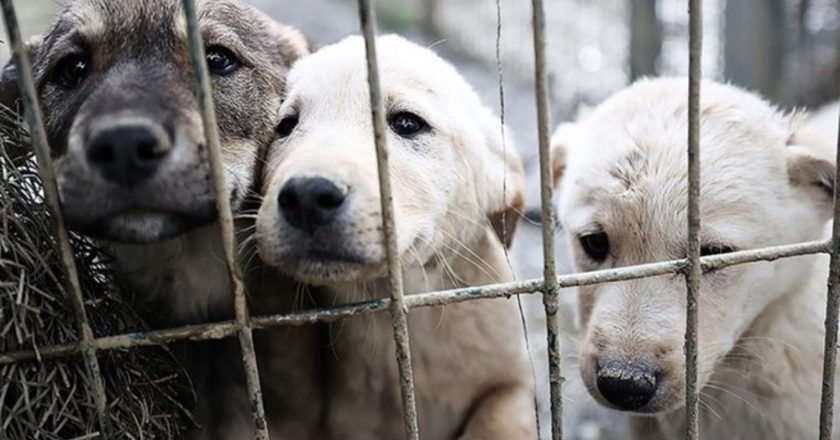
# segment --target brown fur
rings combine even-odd
[[[217,227],[214,196],[210,180],[195,82],[186,39],[186,28],[179,0],[70,0],[43,37],[34,39],[29,46],[66,218],[71,227],[103,240],[112,249],[118,274],[132,287],[156,326],[170,326],[232,318],[231,292]],[[260,151],[272,138],[288,69],[300,57],[308,53],[308,45],[298,30],[276,23],[240,0],[206,0],[198,2],[199,20],[206,48],[223,46],[239,60],[240,67],[230,74],[211,76],[226,176],[234,209],[240,210],[257,177]],[[220,439],[253,437],[249,398],[245,390],[239,348],[235,338],[222,341],[175,344],[198,392],[197,419],[204,427],[191,435],[195,438]],[[287,398],[306,394],[294,387],[313,388],[294,372],[314,370],[315,356],[299,349],[298,342],[308,349],[315,346],[316,328],[256,333],[259,365],[270,372],[262,374],[269,424],[274,436],[286,438],[310,438],[304,427],[319,412]],[[126,123],[137,124],[157,134],[166,157],[151,176],[131,186],[113,182],[92,166],[89,154],[94,134]],[[273,274],[254,273],[250,291],[253,314],[290,311],[297,284]],[[58,81],[59,66],[68,54],[88,57],[88,73],[72,88]],[[1,98],[8,104],[18,97],[15,66],[4,69]]]

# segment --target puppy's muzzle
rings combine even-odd
[[[321,177],[291,178],[282,188],[278,196],[278,205],[283,217],[289,225],[296,229],[304,231],[311,236],[318,228],[332,224],[340,214],[347,196],[347,192],[333,182]]]
[[[642,408],[652,400],[658,388],[658,375],[656,371],[643,364],[612,361],[602,363],[598,362],[597,371],[597,389],[604,399],[621,410],[632,411]]]
[[[86,148],[85,157],[90,167],[100,173],[105,180],[127,188],[131,188],[152,177],[167,157],[171,149],[171,143],[165,131],[154,123],[130,122],[118,123],[99,129],[90,135]]]

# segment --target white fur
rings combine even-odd
[[[809,256],[732,267],[703,275],[699,306],[699,377],[702,394],[700,432],[703,438],[773,439],[817,438],[820,393],[825,299],[826,257]],[[553,139],[553,164],[561,176],[561,216],[579,270],[592,270],[684,258],[686,250],[687,158],[687,79],[657,79],[642,81],[615,95],[575,124],[564,124]],[[821,239],[830,213],[830,188],[834,166],[830,156],[798,133],[798,116],[787,116],[759,98],[732,86],[702,82],[701,116],[702,242],[742,250]],[[633,419],[637,438],[679,438],[683,437],[685,296],[684,277],[676,275],[579,288],[580,312],[585,337],[581,344],[581,374],[593,397],[609,406],[599,392],[595,378],[596,363],[605,359],[654,365],[660,374],[658,390],[652,401],[637,411],[650,415]],[[601,229],[609,235],[611,252],[603,264],[586,257],[578,236]]]
[[[497,120],[453,67],[430,51],[395,36],[377,38],[384,101],[388,115],[407,110],[427,120],[431,130],[408,140],[392,132],[387,135],[400,254],[407,294],[509,281],[513,275],[505,261],[504,248],[488,220],[521,203],[522,181],[521,164],[511,143],[505,153]],[[257,220],[260,254],[267,262],[301,280],[327,286],[322,305],[388,296],[376,161],[370,115],[363,40],[353,36],[300,61],[289,75],[289,94],[281,112],[286,115],[299,114],[299,124],[289,136],[274,143],[268,161],[264,202]],[[521,324],[514,299],[498,299],[412,310],[409,321],[421,437],[431,439],[531,439],[536,436],[533,397]],[[390,315],[378,314],[333,324],[326,424],[329,438],[400,438],[403,434],[402,415]],[[280,213],[276,196],[290,178],[326,177],[349,194],[330,233],[305,233],[289,224]],[[358,261],[348,263],[339,255],[332,259],[321,256],[340,248]],[[319,255],[307,253],[317,239],[324,243]],[[516,223],[515,215],[510,215],[508,227]]]

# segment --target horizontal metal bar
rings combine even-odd
[[[131,333],[100,338],[93,341],[93,345],[100,350],[106,350],[145,346],[160,345],[180,340],[211,340],[233,336],[237,331],[236,323],[232,321],[188,326],[170,329]],[[404,302],[409,309],[453,304],[477,300],[541,292],[544,287],[542,278],[522,281],[407,295]],[[251,322],[254,329],[266,329],[284,326],[296,326],[335,321],[356,316],[389,311],[391,304],[390,298],[375,300],[329,308],[287,314],[253,317]],[[826,240],[757,249],[701,258],[703,272],[711,272],[733,266],[815,254],[828,254],[831,248],[831,240]],[[630,280],[684,272],[686,265],[685,259],[597,271],[562,275],[556,278],[559,288],[566,288]],[[4,365],[41,359],[52,359],[79,354],[79,347],[76,343],[44,347],[34,350],[24,350],[0,354],[0,365]]]

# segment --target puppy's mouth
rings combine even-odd
[[[175,191],[113,192],[103,191],[99,200],[77,192],[67,192],[62,195],[62,202],[69,228],[93,238],[117,243],[136,244],[153,243],[171,239],[217,221],[216,203],[211,189],[202,185],[194,191]],[[240,190],[234,184],[230,194],[232,208],[236,212],[243,203]]]
[[[384,259],[361,253],[344,247],[339,244],[331,248],[316,245],[296,247],[294,251],[287,250],[276,265],[285,270],[300,281],[318,285],[366,280],[383,276],[387,273],[387,264]]]
[[[216,220],[215,209],[207,209],[202,212],[187,214],[154,210],[146,208],[130,208],[93,221],[74,221],[73,217],[68,217],[68,223],[76,230],[93,238],[121,243],[142,244],[162,241],[176,237],[196,228],[212,223]]]

